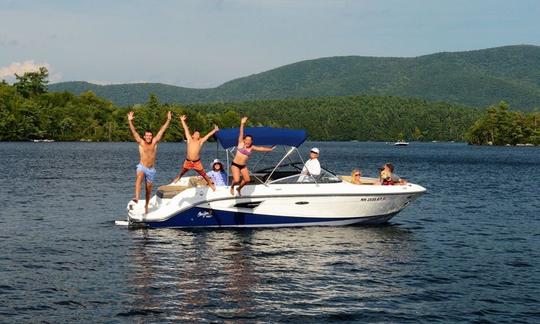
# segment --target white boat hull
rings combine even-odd
[[[268,184],[248,185],[242,190],[243,196],[232,196],[229,191],[229,187],[219,187],[215,192],[204,186],[188,188],[170,199],[164,199],[154,196],[150,201],[148,214],[144,214],[144,201],[128,204],[128,220],[131,225],[153,227],[279,227],[302,226],[337,226],[359,224],[374,224],[387,222],[420,195],[426,191],[423,187],[413,184],[389,186],[355,185],[345,182],[338,183],[311,184]]]

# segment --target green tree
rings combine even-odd
[[[502,102],[497,106],[491,106],[485,112],[469,129],[467,135],[468,143],[481,145],[486,144],[498,145],[536,143],[536,137],[537,129],[535,123],[534,113],[529,116],[519,112],[514,112],[510,111],[508,103]]]
[[[37,95],[41,94],[46,93],[49,73],[45,67],[40,67],[38,71],[32,72],[26,72],[21,76],[15,73],[16,81],[14,85],[17,90],[23,97],[27,98],[33,95]]]
[[[68,133],[71,132],[75,125],[75,123],[72,117],[67,116],[60,121],[59,126],[61,135],[64,136]]]
[[[420,128],[416,127],[415,128],[412,138],[417,141],[423,140],[422,139],[423,135],[422,134],[422,130],[421,132]]]

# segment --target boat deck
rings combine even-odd
[[[205,180],[197,176],[192,176],[186,181],[182,181],[181,184],[173,184],[163,185],[158,188],[156,194],[159,198],[164,199],[170,199],[187,189],[195,187],[208,186]],[[259,175],[251,176],[251,180],[250,184],[262,184],[266,180],[264,176]],[[375,178],[371,178],[361,177],[361,185],[372,185],[379,180]],[[349,176],[342,175],[338,177],[345,182],[352,183],[352,178],[353,177]],[[229,177],[229,182],[232,182],[232,177]],[[278,175],[279,177],[284,175]]]

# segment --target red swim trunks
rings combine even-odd
[[[203,166],[200,159],[195,161],[193,161],[186,159],[184,162],[182,171],[181,172],[181,176],[187,172],[188,171],[192,169],[199,173],[203,178],[207,178],[207,176]]]

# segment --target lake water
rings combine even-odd
[[[426,187],[428,192],[395,217],[388,225],[373,227],[321,227],[237,230],[132,230],[114,226],[114,219],[125,219],[125,206],[133,194],[133,184],[138,153],[135,143],[0,143],[0,202],[0,322],[160,322],[164,321],[223,322],[327,322],[331,321],[364,322],[540,322],[540,147],[476,147],[455,143],[413,143],[407,147],[395,147],[382,143],[326,143],[304,143],[304,156],[312,145],[320,147],[322,164],[340,173],[349,174],[352,168],[360,167],[365,175],[374,176],[378,166],[391,160],[396,167],[396,173]],[[161,143],[158,151],[157,184],[163,184],[175,176],[184,154],[184,143]],[[216,154],[215,144],[208,143],[203,157],[206,165]]]

